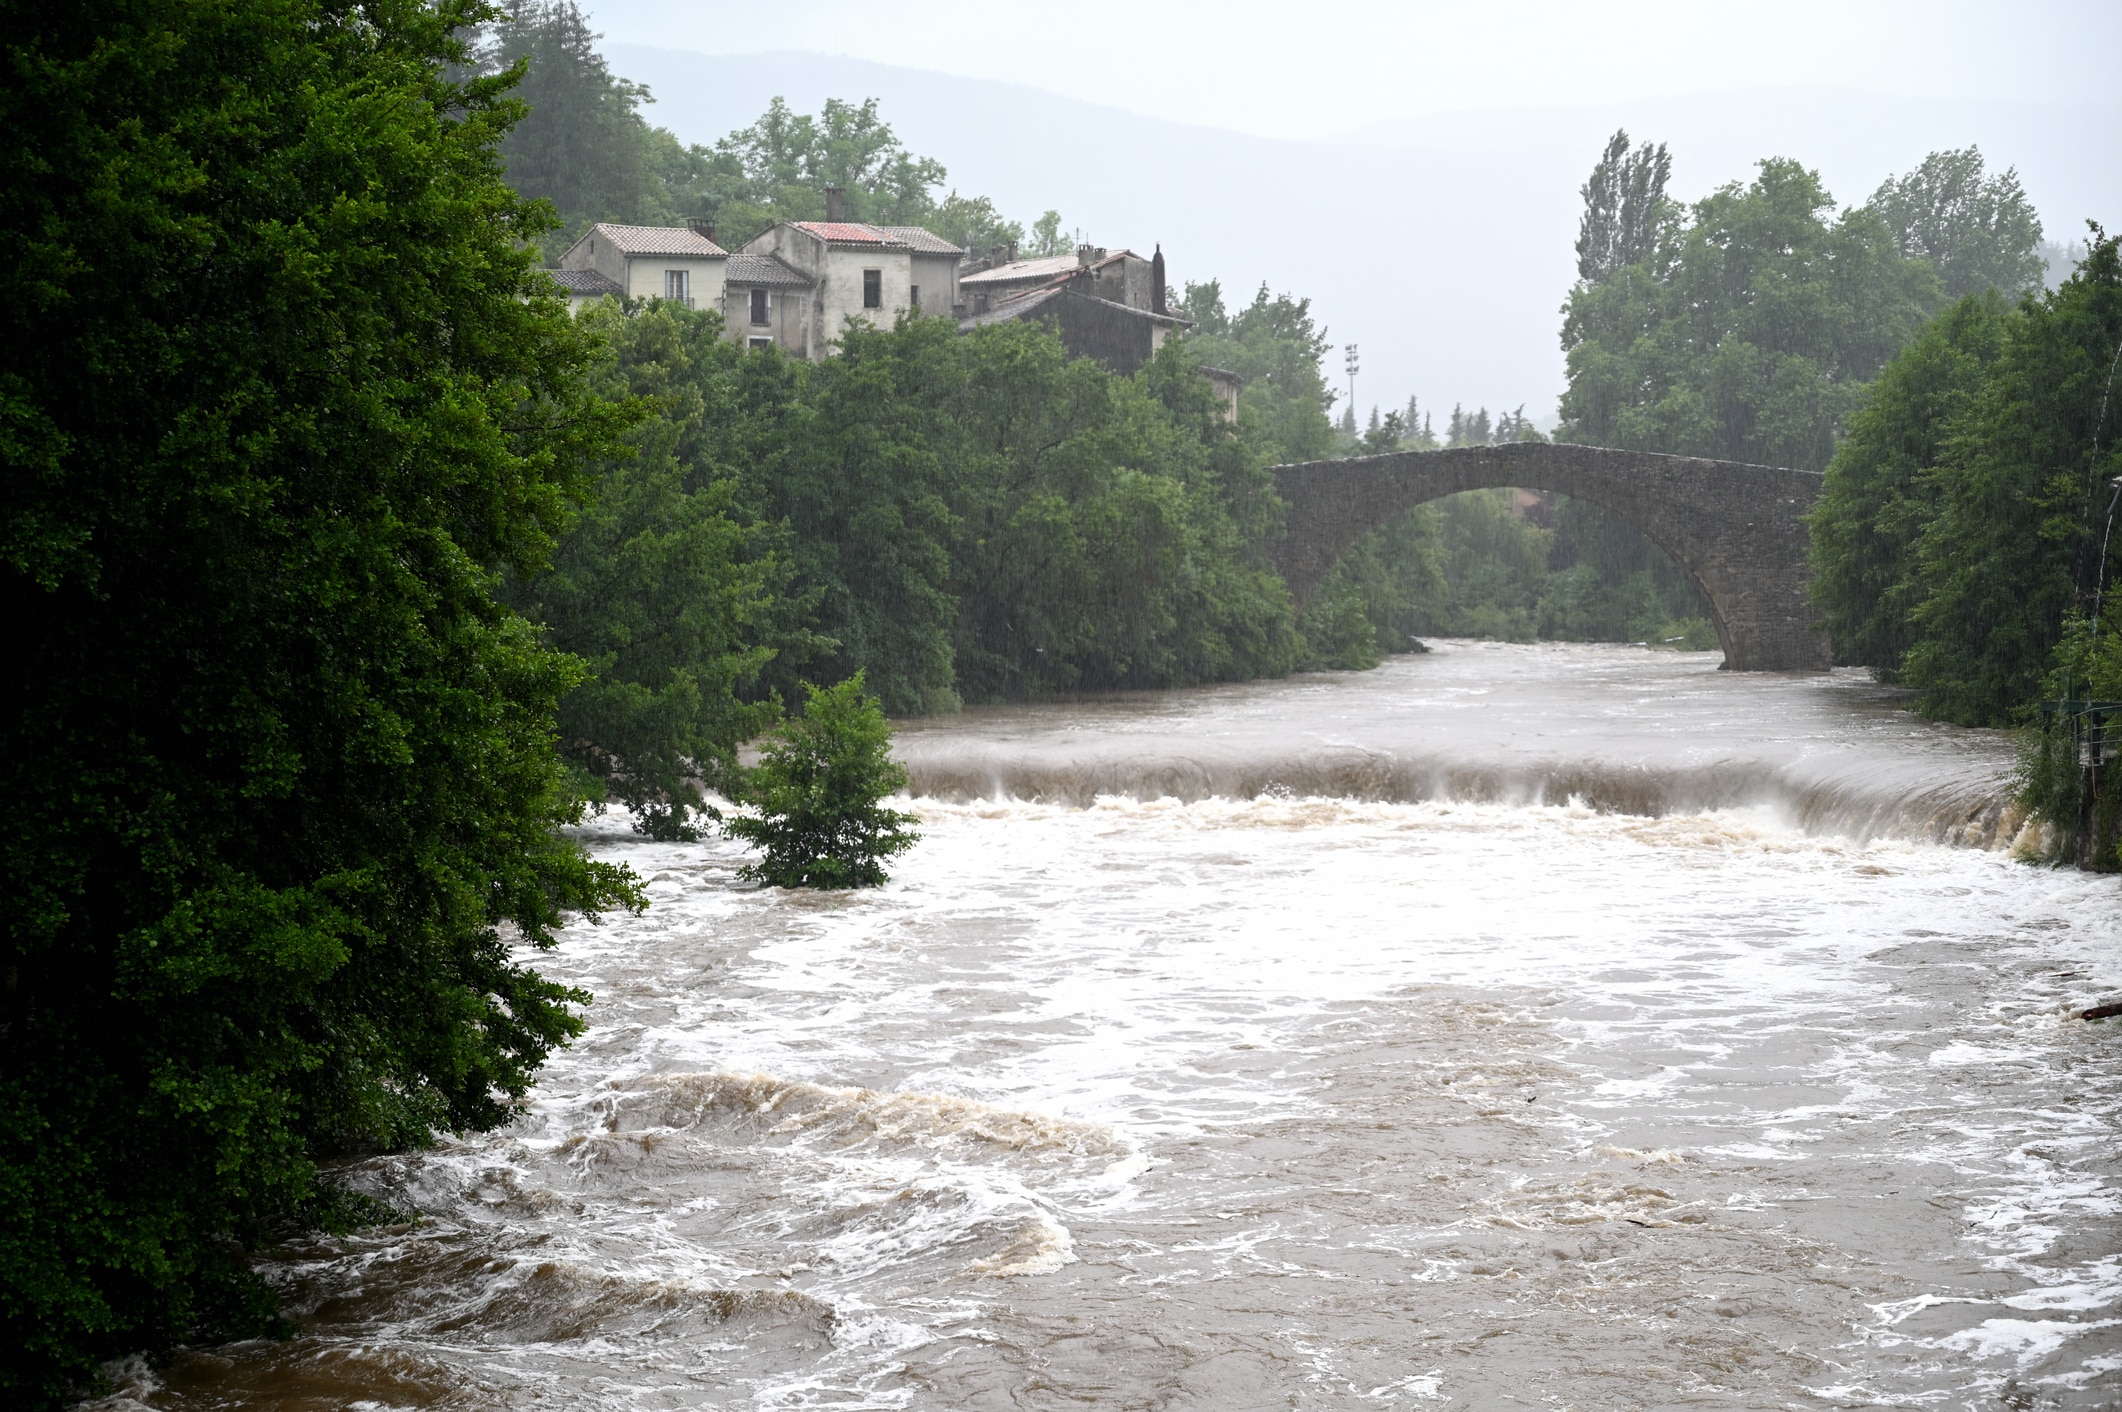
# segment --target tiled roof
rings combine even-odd
[[[877,226],[873,228],[907,244],[917,253],[942,255],[963,256],[966,251],[924,228],[912,226]]]
[[[1058,281],[1052,285],[1009,298],[991,305],[987,311],[960,320],[961,331],[1022,317],[1063,296],[1090,302],[1135,318],[1179,328],[1192,328],[1192,321],[1176,315],[1160,314],[1102,298],[1070,288],[1068,284]]]
[[[726,282],[732,285],[806,288],[811,283],[808,279],[773,256],[737,253],[731,256],[725,272]]]
[[[622,255],[669,256],[687,256],[695,258],[725,257],[729,252],[687,227],[654,227],[598,223],[585,236],[605,239]]]
[[[1015,283],[1072,274],[1080,267],[1077,257],[1072,254],[1020,260],[961,277],[960,286]]]
[[[608,295],[623,295],[623,288],[599,271],[584,269],[554,269],[546,271],[565,291],[574,296],[597,297]]]
[[[848,222],[792,222],[794,227],[834,245],[848,245],[890,247],[902,247],[909,243],[879,228],[865,224]]]

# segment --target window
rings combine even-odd
[[[881,283],[882,283],[882,270],[864,270],[863,275],[863,308],[868,309],[879,309],[883,307]]]
[[[689,294],[689,272],[684,269],[666,270],[665,299],[683,303],[690,307],[691,301]]]
[[[909,303],[912,310],[917,311],[921,308],[920,293],[920,287],[916,285],[911,285]]]
[[[769,323],[769,292],[762,288],[756,288],[750,291],[750,322],[755,325],[765,325]]]
[[[771,347],[773,342],[770,337],[749,337],[748,344],[749,349],[754,351],[761,350]]]

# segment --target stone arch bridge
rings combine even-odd
[[[1657,454],[1562,444],[1519,443],[1442,451],[1402,453],[1280,466],[1273,471],[1289,512],[1275,563],[1301,606],[1341,556],[1371,531],[1415,505],[1461,491],[1502,486],[1550,491],[1590,502],[1618,514],[1673,558],[1707,601],[1728,670],[1826,670],[1832,651],[1807,597],[1809,535],[1803,517],[1822,489],[1820,473]]]

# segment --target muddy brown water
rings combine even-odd
[[[547,1069],[523,1121],[505,1131],[357,1164],[343,1175],[419,1222],[265,1254],[301,1334],[118,1365],[112,1408],[1973,1408],[2100,1407],[2122,1402],[2122,1028],[2068,1017],[2122,992],[2116,881],[2014,862],[2002,736],[1923,725],[1862,677],[1724,675],[1712,655],[1450,643],[1371,673],[984,712],[912,725],[901,736],[926,837],[883,890],[807,896],[739,886],[732,844],[650,845],[607,817],[586,836],[648,880],[649,912],[571,931],[544,968],[595,993],[588,1034]]]

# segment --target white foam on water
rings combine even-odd
[[[913,799],[925,837],[883,889],[829,896],[743,887],[732,843],[648,844],[610,815],[584,836],[650,881],[650,912],[570,929],[540,969],[595,993],[588,1035],[552,1063],[513,1129],[354,1165],[349,1178],[426,1223],[282,1252],[270,1266],[307,1330],[295,1343],[192,1366],[128,1394],[159,1408],[271,1402],[297,1386],[462,1405],[837,1407],[1467,1403],[1806,1405],[1823,1396],[1891,1406],[1989,1407],[2011,1378],[2093,1404],[2122,1388],[2116,1134],[2122,1070],[2115,1030],[2065,1018],[2122,987],[2115,880],[2025,867],[2001,847],[1940,847],[1933,824],[2009,763],[2002,740],[1939,732],[1879,707],[1848,679],[1733,678],[1639,652],[1486,652],[1498,680],[1476,708],[1467,672],[1420,690],[1428,657],[1373,674],[925,724],[908,741],[924,768],[1004,778],[1083,767],[1043,802],[985,791]],[[1605,750],[1603,783],[1528,798],[1153,789],[1235,775],[1277,729],[1322,772],[1393,757],[1430,726],[1480,769]],[[1785,784],[1711,808],[1626,812],[1609,795],[1656,764],[1663,792],[1771,775]],[[1574,670],[1592,671],[1596,727],[1561,740]]]

